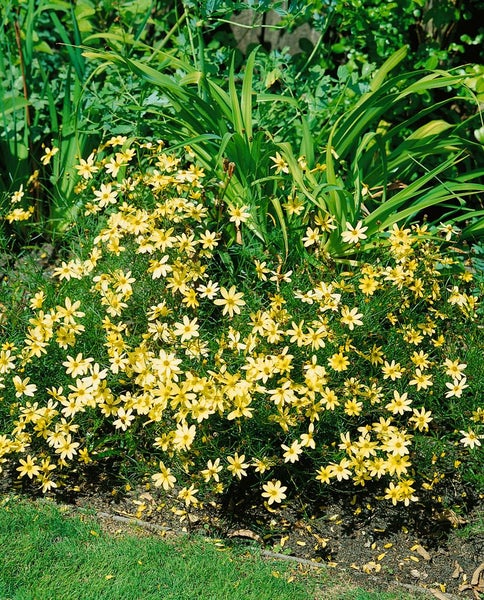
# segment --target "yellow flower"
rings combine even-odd
[[[107,173],[111,175],[114,179],[118,175],[120,168],[124,166],[124,156],[120,153],[116,153],[116,155],[110,158],[104,166]]]
[[[340,403],[338,398],[335,392],[326,386],[324,390],[321,390],[321,399],[325,406],[326,410],[334,410]]]
[[[110,204],[115,204],[117,199],[117,192],[111,188],[113,187],[109,182],[107,185],[101,184],[100,190],[95,190],[94,195],[96,196],[98,205],[102,208],[106,207]]]
[[[378,288],[379,284],[374,278],[368,275],[364,275],[359,281],[359,288],[364,294],[369,296],[373,295]]]
[[[464,389],[470,387],[466,383],[466,377],[462,377],[461,379],[454,379],[452,383],[446,382],[446,387],[449,388],[445,395],[446,398],[455,397],[460,398]]]
[[[407,455],[403,456],[398,454],[390,454],[385,462],[385,466],[387,471],[390,475],[396,474],[398,477],[403,474],[407,473],[408,467],[410,467],[410,461]]]
[[[152,479],[156,487],[162,487],[166,490],[173,489],[176,479],[171,473],[171,469],[166,467],[162,461],[160,461],[159,466],[160,472],[152,475]]]
[[[417,352],[415,351],[410,358],[413,363],[418,367],[424,368],[424,369],[429,367],[430,366],[430,362],[428,359],[428,354],[424,353],[423,351]]]
[[[42,308],[42,306],[45,300],[46,296],[45,297],[45,292],[41,290],[41,291],[37,292],[30,301],[29,304],[31,308],[35,310],[38,309]]]
[[[75,324],[74,317],[82,317],[86,314],[83,312],[78,310],[81,304],[80,301],[75,301],[73,304],[69,297],[65,298],[64,306],[56,305],[56,312],[55,319],[57,322],[63,319],[64,324]]]
[[[286,492],[287,487],[282,485],[279,480],[273,480],[263,485],[263,490],[262,497],[266,498],[269,505],[276,503],[281,503],[286,497],[285,490]]]
[[[371,477],[376,477],[379,479],[386,474],[386,460],[382,457],[376,457],[368,463],[369,473]]]
[[[344,242],[349,243],[358,243],[359,241],[367,238],[367,236],[364,232],[368,230],[368,227],[364,227],[361,220],[353,227],[351,224],[347,223],[347,231],[342,232],[341,236]]]
[[[426,389],[433,385],[432,378],[432,374],[423,373],[418,367],[415,371],[414,378],[409,381],[409,385],[416,385],[417,391],[419,391],[422,389]]]
[[[244,470],[249,467],[249,464],[244,462],[245,460],[245,454],[239,456],[237,452],[233,457],[229,456],[227,458],[229,465],[227,468],[232,474],[240,479],[248,473]]]
[[[477,435],[473,430],[465,431],[460,429],[460,433],[464,436],[460,439],[460,443],[469,448],[472,449],[478,446],[481,446],[480,438],[484,437]]]
[[[274,173],[278,174],[282,172],[288,174],[289,172],[289,167],[287,163],[280,154],[281,153],[277,152],[276,153],[275,157],[270,157],[270,158],[275,164],[270,168],[272,168],[276,169]]]
[[[125,410],[124,408],[119,408],[116,414],[117,418],[113,423],[116,429],[120,429],[125,432],[131,424],[135,417],[132,413],[132,409]]]
[[[320,233],[319,228],[311,229],[313,228],[309,227],[306,230],[306,235],[302,239],[303,242],[305,247],[308,247],[314,244],[317,244],[320,238]]]
[[[30,206],[27,210],[20,208],[15,209],[8,213],[5,217],[10,223],[20,221],[28,220],[34,212],[35,209],[34,206]]]
[[[404,480],[399,481],[398,486],[400,494],[400,500],[404,502],[405,506],[409,505],[410,501],[417,501],[418,497],[414,496],[415,489],[412,486],[415,480],[410,479]]]
[[[320,212],[315,216],[314,220],[316,224],[322,227],[323,231],[329,233],[333,230],[337,229],[337,227],[334,223],[334,217],[328,213],[324,213],[324,214]]]
[[[90,365],[94,360],[92,357],[84,359],[82,353],[78,353],[75,359],[68,354],[66,361],[61,364],[66,367],[66,374],[74,378],[85,375],[89,371]]]
[[[79,165],[75,166],[80,176],[81,176],[85,179],[89,179],[92,178],[93,174],[98,171],[98,167],[94,163],[94,153],[91,153],[87,159],[88,160],[81,159]]]
[[[408,392],[401,394],[396,390],[393,391],[394,397],[392,401],[387,404],[385,408],[393,414],[398,414],[403,415],[405,411],[411,411],[410,405],[412,402],[412,400],[408,398]]]
[[[399,501],[401,496],[399,488],[392,482],[391,481],[389,485],[390,486],[385,489],[385,494],[384,498],[392,501],[393,505],[396,505],[398,501]]]
[[[38,476],[41,471],[41,467],[36,464],[36,458],[28,454],[26,460],[20,459],[20,466],[16,469],[20,473],[19,477],[23,477],[26,475],[31,479]]]
[[[0,374],[4,374],[15,368],[15,362],[16,358],[11,355],[11,350],[6,350],[2,349],[0,352]]]
[[[383,357],[383,353],[381,347],[382,346],[377,346],[374,344],[370,350],[367,358],[368,358],[372,365],[376,365],[380,364],[384,362]]]
[[[444,366],[446,367],[445,372],[446,374],[454,379],[461,379],[463,376],[463,372],[468,365],[464,363],[459,363],[458,359],[453,361],[450,359],[445,359]]]
[[[213,478],[215,482],[219,482],[219,473],[223,468],[220,464],[220,458],[217,458],[213,463],[210,459],[207,463],[207,468],[201,471],[206,483],[207,483]]]
[[[341,310],[341,318],[340,320],[342,324],[348,325],[349,329],[353,330],[356,324],[358,326],[364,324],[361,320],[362,314],[358,312],[358,308],[353,308],[350,310],[349,306],[344,306]]]
[[[87,449],[88,448],[84,448],[79,451],[79,461],[80,459],[83,463],[88,464],[92,462],[92,458],[91,458]]]
[[[350,462],[348,459],[344,458],[338,463],[331,463],[328,468],[330,469],[331,477],[336,477],[337,480],[340,481],[348,479],[352,472],[348,468]]]
[[[70,434],[69,434],[62,438],[59,444],[54,451],[60,455],[60,459],[63,460],[66,458],[70,460],[77,454],[77,449],[81,444],[77,442],[72,442],[72,438]]]
[[[256,459],[258,458],[253,459],[251,466],[253,466],[256,472],[262,474],[268,470],[272,465],[273,467],[273,462],[268,458],[266,457],[261,458],[263,459]]]
[[[316,446],[316,445],[315,441],[313,437],[314,431],[314,424],[310,423],[308,428],[308,432],[306,433],[301,434],[301,446],[305,447],[309,447],[315,450]]]
[[[299,460],[299,455],[303,452],[302,447],[300,443],[296,440],[289,446],[282,444],[281,446],[284,451],[285,449],[284,455],[283,453],[285,463],[289,462],[294,463]]]
[[[411,442],[407,435],[400,432],[391,434],[382,446],[382,449],[386,452],[396,455],[405,456],[403,455],[409,454],[409,450],[407,447]]]
[[[189,450],[192,444],[196,434],[196,426],[192,424],[189,428],[187,423],[183,423],[178,426],[173,439],[173,447],[178,450]]]
[[[180,337],[180,341],[184,342],[199,336],[199,327],[197,323],[198,318],[194,318],[191,322],[187,314],[183,318],[183,323],[175,323],[173,332],[175,335]]]
[[[412,422],[415,429],[417,429],[420,431],[424,431],[428,430],[428,423],[434,419],[431,416],[431,411],[426,411],[424,407],[422,407],[419,413],[418,409],[413,408],[413,416],[409,418],[409,422]]]
[[[24,190],[23,189],[23,184],[21,184],[19,190],[15,191],[12,195],[10,200],[11,204],[15,204],[19,203],[25,194]]]
[[[349,359],[341,352],[333,354],[328,360],[328,363],[331,368],[338,372],[342,371],[347,370],[349,363]]]
[[[37,390],[37,385],[29,383],[30,379],[29,377],[22,380],[19,376],[15,376],[12,380],[16,391],[15,395],[18,399],[23,395],[28,396],[32,398]]]
[[[329,483],[330,481],[333,476],[333,472],[330,467],[331,466],[327,466],[325,467],[320,467],[317,472],[316,479],[322,483]]]
[[[53,147],[52,149],[48,147],[45,147],[44,152],[44,153],[41,157],[41,161],[43,165],[48,165],[53,157],[59,152],[59,148],[57,147]]]
[[[250,213],[248,212],[249,208],[248,206],[244,206],[240,207],[228,206],[228,212],[230,216],[230,221],[235,223],[236,227],[239,228],[241,224],[248,221],[250,217]]]
[[[401,378],[403,373],[405,369],[400,366],[400,363],[396,363],[393,359],[391,363],[387,361],[384,362],[384,366],[382,367],[382,371],[384,375],[383,379],[387,379],[389,378],[393,381]]]
[[[220,292],[223,297],[214,301],[214,304],[221,306],[223,306],[223,315],[227,314],[232,317],[236,314],[240,314],[240,307],[246,304],[244,300],[242,300],[244,294],[240,292],[236,292],[236,288],[234,284],[228,291],[225,287],[220,288]]]
[[[283,207],[289,216],[296,215],[296,216],[300,214],[304,211],[305,207],[305,202],[301,199],[296,196],[289,196],[287,202],[283,204]]]
[[[363,405],[362,402],[358,402],[354,399],[352,399],[345,402],[344,409],[345,413],[349,416],[357,416],[361,413],[363,409]]]
[[[178,498],[184,501],[186,506],[190,506],[190,504],[194,504],[194,505],[198,504],[198,500],[195,495],[199,490],[195,488],[193,484],[188,488],[184,487],[178,494]]]

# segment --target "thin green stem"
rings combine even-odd
[[[182,23],[186,20],[187,16],[186,11],[184,11],[181,16],[180,16],[176,22],[168,32],[157,48],[157,50],[159,50],[163,49],[173,36],[175,33],[180,27]]]

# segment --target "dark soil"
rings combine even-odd
[[[260,546],[268,556],[274,553],[296,558],[304,565],[315,562],[325,565],[344,577],[345,582],[384,591],[397,588],[410,592],[426,592],[428,597],[482,599],[484,594],[484,498],[461,490],[461,503],[450,509],[431,499],[404,507],[380,500],[369,503],[364,496],[333,494],[322,505],[295,499],[276,509],[265,508],[255,496],[238,499],[233,497],[207,503],[203,507],[187,511],[176,499],[176,492],[165,498],[157,489],[146,488],[106,494],[86,493],[75,498],[74,503],[78,508],[94,510],[110,533],[137,529],[163,535],[197,533],[223,540],[226,545],[234,541]]]

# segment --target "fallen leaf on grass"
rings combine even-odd
[[[149,501],[150,502],[154,502],[154,499],[152,495],[148,493],[144,493],[139,496],[140,499]]]
[[[472,577],[471,581],[471,585],[475,587],[480,586],[478,587],[482,587],[484,584],[484,563],[482,563],[475,571]],[[484,591],[484,590],[478,590],[480,591]]]

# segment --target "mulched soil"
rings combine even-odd
[[[101,493],[93,487],[72,498],[76,508],[93,510],[110,533],[139,530],[145,533],[168,535],[197,533],[216,538],[227,545],[235,541],[259,546],[266,556],[280,555],[303,565],[318,563],[328,567],[349,583],[377,590],[399,589],[441,599],[466,598],[477,600],[484,598],[484,497],[459,489],[460,504],[454,504],[455,509],[445,509],[434,499],[429,498],[406,507],[383,501],[369,502],[352,494],[332,494],[322,503],[306,502],[299,497],[276,509],[268,509],[254,496],[231,497],[206,503],[202,508],[186,510],[176,499],[176,490],[167,497],[148,487],[121,492]]]

